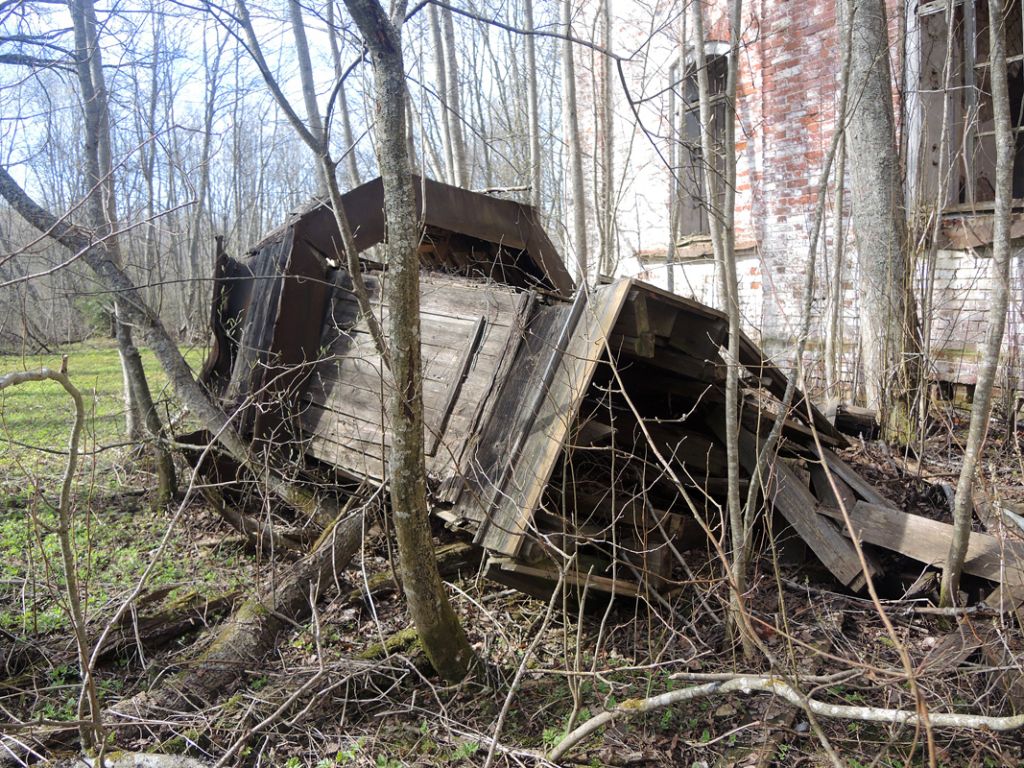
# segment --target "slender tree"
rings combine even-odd
[[[453,154],[455,183],[464,188],[470,185],[470,175],[467,156],[467,150],[462,126],[464,118],[462,110],[458,60],[456,52],[456,41],[452,11],[446,7],[441,9],[441,17],[444,41],[444,54],[446,61],[447,93],[447,107],[445,116],[449,126]]]
[[[602,70],[600,96],[600,177],[599,230],[601,237],[600,269],[603,274],[613,275],[616,266],[617,256],[615,161],[615,140],[613,98],[613,61],[609,55],[601,55]],[[606,51],[611,51],[613,42],[612,27],[611,0],[603,0],[601,7],[601,25],[603,32],[603,45]]]
[[[731,626],[743,643],[745,655],[753,654],[753,646],[740,615],[747,586],[747,532],[742,511],[739,478],[739,362],[740,323],[735,252],[735,192],[736,170],[735,141],[735,101],[740,49],[742,0],[730,0],[730,49],[727,72],[724,141],[717,148],[713,142],[711,94],[704,49],[705,41],[703,11],[700,3],[692,3],[692,22],[701,129],[700,135],[705,189],[712,242],[729,326],[725,391],[725,423],[727,458],[727,515],[733,554],[731,596]],[[724,171],[719,179],[715,158],[720,152]]]
[[[436,82],[436,89],[442,113],[440,123],[445,169],[448,182],[452,184],[458,184],[456,171],[451,128],[451,124],[448,118],[450,107],[448,100],[448,78],[444,43],[438,11],[435,5],[430,4],[427,8],[429,22],[433,44]]]
[[[578,283],[585,285],[589,279],[589,266],[582,153],[580,137],[573,44],[570,40],[572,33],[572,13],[571,0],[562,0],[561,5],[562,24],[564,33],[562,48],[564,103],[563,121],[568,151],[570,189],[572,198],[573,220],[572,231],[576,257]]]
[[[96,237],[105,239],[105,250],[118,266],[122,263],[119,238],[116,233],[118,217],[114,183],[109,105],[102,55],[98,41],[95,9],[92,0],[71,0],[70,7],[74,30],[76,69],[84,114],[84,152],[90,189],[87,201],[88,216]],[[139,440],[143,429],[148,430],[153,440],[158,476],[157,504],[165,504],[175,494],[175,478],[173,462],[169,452],[162,443],[165,437],[162,424],[153,401],[140,356],[133,342],[131,327],[123,314],[123,298],[115,294],[114,305],[116,337],[124,376],[124,387],[129,437]]]
[[[373,68],[377,120],[374,125],[378,162],[383,182],[387,224],[388,301],[390,312],[391,369],[394,381],[388,410],[392,439],[389,459],[391,498],[403,586],[422,645],[435,670],[445,679],[454,682],[464,678],[476,659],[446,593],[434,559],[427,504],[423,436],[422,368],[420,346],[419,279],[419,213],[416,204],[406,137],[406,86],[400,31],[406,3],[397,1],[390,20],[376,0],[344,0],[369,49]]]
[[[530,181],[530,203],[539,213],[542,203],[542,169],[537,79],[538,75],[535,51],[533,5],[533,0],[524,0],[525,38],[527,65],[527,87]]]
[[[852,186],[853,222],[857,245],[860,288],[861,348],[869,406],[879,411],[888,436],[908,440],[911,396],[915,380],[912,363],[917,347],[916,321],[906,234],[904,191],[895,132],[887,18],[885,0],[857,0],[857,20],[851,39],[851,92],[858,94],[852,105],[847,137]]]
[[[990,69],[992,101],[996,143],[995,198],[991,272],[992,288],[988,324],[981,363],[978,374],[968,436],[954,500],[954,531],[941,584],[940,605],[950,606],[958,601],[959,584],[969,543],[973,510],[972,495],[974,477],[988,431],[993,389],[1005,327],[1009,294],[1010,230],[1015,143],[1011,125],[1010,103],[1008,89],[1005,32],[1005,10],[1002,0],[988,0],[989,15]]]

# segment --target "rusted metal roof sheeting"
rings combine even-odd
[[[462,234],[502,246],[513,251],[523,251],[527,256],[533,273],[553,292],[566,297],[572,296],[575,285],[558,252],[540,224],[538,215],[531,206],[509,200],[498,199],[431,180],[414,177],[417,207],[423,214],[423,225]],[[360,253],[386,240],[383,185],[378,177],[342,195],[343,206]],[[286,224],[268,235],[253,251],[259,250],[270,241],[283,237],[285,230],[301,218],[304,223],[302,235],[308,244],[326,256],[332,257],[343,252],[340,235],[332,211],[326,202],[319,202],[293,215]]]

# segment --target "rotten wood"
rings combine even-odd
[[[863,541],[896,551],[922,563],[942,568],[945,564],[953,528],[948,524],[859,500],[848,512],[855,531]],[[991,535],[975,532],[971,536],[963,571],[1018,589],[1024,589],[1024,545],[1003,541]],[[835,519],[842,519],[842,513],[833,507],[818,505],[817,513]]]

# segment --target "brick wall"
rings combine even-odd
[[[839,68],[839,42],[835,25],[835,0],[751,0],[744,4],[743,43],[737,101],[737,241],[755,243],[755,257],[743,259],[740,266],[740,295],[745,327],[780,364],[788,365],[805,291],[809,243],[821,171],[834,132]],[[977,348],[984,335],[990,283],[987,273],[990,260],[983,254],[941,252],[936,277],[932,335],[934,377],[971,384],[977,374]],[[808,359],[821,356],[828,290],[825,284],[835,251],[834,184],[830,183],[827,216],[818,248]],[[847,209],[844,226],[848,255],[843,283],[844,371],[852,382],[857,368],[857,281],[856,256]],[[704,262],[676,268],[675,290],[717,306],[718,289],[712,266]],[[1013,303],[1006,345],[1012,364],[1021,339],[1022,271],[1019,258],[1015,258]],[[710,4],[707,38],[710,42],[729,40],[724,1],[716,0]],[[665,268],[655,266],[650,258],[624,267],[624,271],[642,274],[664,286]],[[660,213],[667,223],[667,171],[661,186],[666,191]],[[889,23],[894,39],[897,20],[891,6]],[[651,236],[641,246],[652,250]]]

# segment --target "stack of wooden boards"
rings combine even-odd
[[[427,214],[421,251],[421,308],[426,460],[434,513],[483,548],[488,576],[539,595],[559,580],[608,593],[638,595],[675,588],[683,549],[704,546],[721,534],[727,487],[723,345],[727,342],[727,318],[714,309],[631,279],[577,292],[528,209],[431,182],[424,189]],[[374,345],[330,228],[335,218],[321,205],[300,214],[239,262],[222,257],[213,315],[217,341],[203,377],[237,419],[240,430],[279,459],[296,460],[311,477],[325,467],[339,478],[387,488],[389,374]],[[753,487],[765,509],[779,516],[838,581],[855,592],[881,570],[872,546],[894,550],[928,565],[942,566],[952,527],[896,510],[834,452],[848,440],[797,390],[766,472],[757,472],[760,449],[780,410],[787,377],[743,337],[740,445],[741,493]],[[1024,551],[991,535],[977,534],[968,557],[967,571],[1020,591]],[[379,182],[353,192],[346,208],[367,249],[384,237]],[[363,275],[374,315],[387,327],[386,270],[368,260]]]

